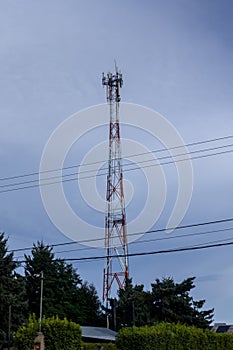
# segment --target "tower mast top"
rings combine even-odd
[[[108,72],[106,76],[105,75],[103,71],[102,76],[102,85],[105,86],[106,86],[106,97],[108,102],[120,102],[120,88],[122,88],[123,84],[122,72],[118,72],[118,69],[115,61],[115,74]]]

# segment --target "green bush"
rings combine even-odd
[[[233,335],[225,333],[223,334],[217,334],[210,331],[206,331],[192,326],[188,326],[177,324],[162,323],[152,326],[124,328],[119,331],[116,341],[117,350],[196,350],[233,350]]]
[[[82,346],[82,350],[98,350],[102,347],[103,350],[116,350],[116,348],[115,344],[111,343],[84,343],[83,341]]]
[[[39,325],[38,321],[36,320],[35,315],[31,315],[33,316],[30,316],[28,322],[22,325],[17,331],[15,335],[14,341],[15,345],[18,350],[30,350],[34,348],[34,340],[38,333]]]
[[[42,318],[42,331],[44,335],[45,341],[45,346],[46,350],[81,350],[81,330],[80,326],[73,322],[66,320],[68,319],[61,320],[57,317],[53,317],[49,318]],[[15,344],[18,350],[29,350],[33,349],[34,344],[34,340],[38,332],[39,325],[37,319],[36,321],[35,316],[30,316],[29,321],[18,329],[15,336]]]
[[[73,322],[66,320],[68,319],[61,320],[57,317],[51,317],[53,318],[44,319],[42,323],[42,328],[45,339],[45,346],[46,350],[77,350],[81,349],[81,330],[80,326]]]

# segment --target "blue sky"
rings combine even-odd
[[[81,109],[105,102],[105,93],[101,86],[101,72],[113,70],[115,58],[124,75],[124,86],[122,90],[122,101],[143,105],[159,112],[173,124],[186,143],[215,138],[233,134],[232,112],[233,108],[232,84],[233,78],[233,49],[232,0],[201,0],[111,1],[70,1],[1,0],[0,7],[0,114],[1,133],[0,144],[1,178],[38,171],[43,150],[51,134],[61,122]],[[137,257],[130,259],[130,272],[135,283],[144,283],[147,289],[156,277],[171,276],[178,281],[190,276],[197,276],[195,297],[207,299],[206,307],[215,307],[215,321],[233,323],[232,308],[233,304],[232,293],[233,285],[232,246],[199,251],[147,257]],[[9,249],[33,246],[33,242],[43,239],[48,244],[67,242],[67,238],[52,224],[43,206],[39,189],[1,193],[0,229],[9,235]],[[194,188],[191,204],[181,224],[186,224],[232,217],[232,154],[193,160],[194,178]],[[129,246],[130,251],[157,250],[215,241],[233,237],[233,233],[229,231],[196,236]],[[177,190],[177,176],[174,166],[164,166],[167,188],[167,200],[161,216],[153,229],[165,227],[173,206]],[[66,159],[67,165],[81,162],[90,147],[94,147],[95,141],[104,142],[107,137],[107,129],[99,128],[94,135],[87,135],[80,145],[74,145]],[[94,282],[101,295],[103,261],[94,264],[90,262],[75,264],[83,279]],[[140,203],[145,200],[143,192],[139,185],[143,179],[143,175],[124,175],[134,185],[135,199],[128,208],[129,219],[142,207]],[[75,185],[65,186],[67,198],[75,209],[76,204],[84,217],[89,215],[89,209],[81,199]],[[162,147],[158,141],[150,139],[132,129],[123,128],[122,134],[143,144],[151,150]],[[62,257],[78,257],[80,251],[57,254]],[[231,226],[208,226],[205,230],[215,230]],[[101,192],[105,187],[105,179],[97,184]],[[102,254],[102,250],[97,249],[93,255]],[[223,146],[223,141],[210,146]],[[59,247],[55,251],[72,249]],[[184,234],[197,232],[196,228]],[[93,251],[83,251],[86,256]],[[159,238],[168,237],[160,233]]]

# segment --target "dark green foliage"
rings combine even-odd
[[[163,322],[161,321],[169,322],[182,323],[188,325],[193,325],[202,328],[207,328],[211,322],[213,317],[213,309],[204,311],[201,310],[206,300],[194,301],[192,296],[190,295],[190,291],[195,287],[194,282],[195,277],[185,279],[182,283],[175,283],[172,278],[163,278],[162,280],[156,279],[155,283],[152,286],[151,298],[152,312],[152,319],[157,322]]]
[[[81,280],[78,274],[76,274],[71,265],[67,265],[61,260],[54,259],[54,255],[51,248],[48,247],[43,244],[38,242],[37,247],[35,244],[32,250],[32,256],[25,256],[26,260],[25,272],[27,296],[29,301],[29,309],[31,313],[35,313],[39,318],[40,292],[41,285],[40,276],[41,271],[43,271],[44,278],[43,282],[44,286],[43,291],[43,314],[48,317],[58,314],[62,319],[64,317],[73,318],[73,305],[76,301],[76,293],[78,285],[81,284]]]
[[[18,266],[13,257],[13,253],[7,253],[7,239],[4,238],[4,234],[0,232],[0,317],[0,345],[7,337],[8,328],[9,310],[9,306],[11,309],[11,318],[12,330],[15,330],[21,323],[25,321],[25,315],[27,308],[25,287],[24,280],[19,274],[15,271]]]
[[[144,291],[144,285],[137,285],[133,286],[131,278],[126,281],[125,289],[121,289],[118,291],[117,312],[117,320],[118,328],[124,326],[128,326],[132,325],[141,326],[148,324],[151,320],[150,315],[150,293]]]
[[[34,345],[34,340],[38,333],[39,325],[39,323],[35,317],[35,315],[31,316],[30,316],[28,321],[18,328],[17,332],[15,334],[14,340],[14,344],[17,350],[29,350],[33,349]]]
[[[120,330],[117,336],[116,345],[118,350],[132,350],[130,349],[139,350],[233,350],[233,334],[217,334],[210,331],[200,329],[193,326],[188,326],[177,324],[161,323],[154,326],[124,328]]]
[[[86,281],[81,286],[78,291],[78,295],[77,316],[78,322],[82,325],[95,326],[99,326],[103,325],[103,320],[101,312],[101,304],[98,297],[97,292],[93,284],[89,285]]]
[[[100,303],[94,286],[83,283],[79,275],[70,264],[65,263],[62,259],[55,259],[51,248],[43,244],[43,242],[39,242],[32,248],[32,256],[25,256],[26,260],[25,272],[27,296],[29,301],[29,309],[31,313],[35,313],[39,318],[40,295],[41,281],[39,276],[42,270],[44,275],[43,284],[43,315],[50,317],[57,314],[60,318],[66,318],[80,324],[90,326],[99,324],[101,318],[100,307]]]
[[[200,328],[207,328],[211,322],[213,317],[213,309],[204,311],[202,310],[205,300],[195,301],[190,294],[191,290],[195,287],[193,282],[194,282],[195,277],[185,279],[182,283],[175,283],[172,278],[163,278],[162,280],[156,279],[155,283],[153,283],[151,292],[144,290],[144,285],[137,285],[133,286],[131,279],[127,280],[125,289],[119,290],[118,293],[117,307],[116,311],[117,315],[117,327],[118,329],[124,326],[128,326],[137,325],[135,326],[151,325],[158,322],[180,323],[188,325],[193,325]]]
[[[46,350],[81,350],[81,330],[80,326],[73,322],[71,322],[66,319],[61,320],[57,317],[46,318],[44,317],[42,321],[42,329],[44,336],[45,342],[45,346]],[[37,334],[39,324],[35,317],[35,316],[29,318],[29,321],[18,329],[15,336],[15,340],[16,346],[18,350],[29,350],[33,349],[34,340]]]

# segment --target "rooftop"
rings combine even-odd
[[[81,326],[82,333],[82,337],[84,338],[88,338],[100,340],[115,342],[117,333],[114,331],[106,328],[100,327]]]

